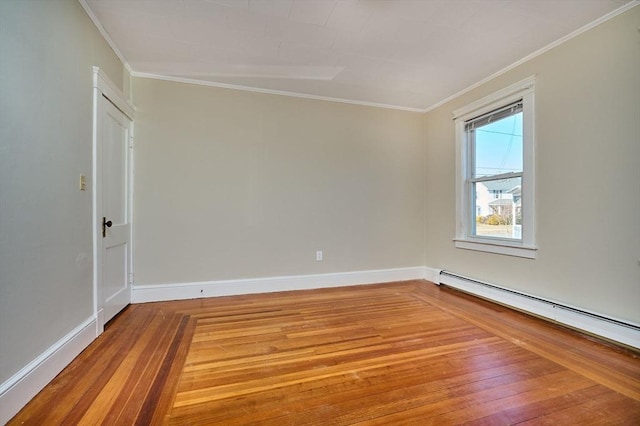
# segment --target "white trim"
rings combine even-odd
[[[473,90],[544,53],[625,12],[640,4],[640,0],[634,0],[564,36],[483,79],[445,98],[426,108],[415,108],[337,98],[327,97],[291,92],[256,88],[244,86],[202,81],[149,73],[138,72],[134,71],[108,34],[85,0],[78,0],[81,5],[102,36],[123,64],[131,77],[139,77],[226,88],[240,90],[320,100],[375,107],[424,113],[431,111]]]
[[[352,100],[348,99],[284,91],[280,90],[267,89],[238,85],[178,77],[150,73],[134,72],[130,74],[135,77],[152,79],[191,84],[221,88],[259,93],[285,96],[299,98],[333,102],[363,106],[405,111],[411,112],[424,113],[425,109],[385,104],[372,102]]]
[[[438,269],[429,267],[425,267],[425,279],[434,283],[435,284],[440,285],[440,274],[442,270],[443,269]]]
[[[632,347],[640,349],[640,325],[626,320],[622,320],[555,301],[516,291],[489,283],[483,283],[479,281],[460,276],[459,278],[444,274],[440,276],[440,283],[461,290],[544,318]]]
[[[462,107],[453,112],[455,124],[456,180],[455,239],[455,247],[459,248],[536,259],[535,236],[535,92],[536,76],[530,76]],[[473,235],[469,228],[472,224],[471,207],[473,203],[471,186],[469,178],[472,174],[469,154],[472,150],[465,131],[465,122],[486,113],[519,100],[522,99],[523,109],[523,161],[522,184],[522,240],[504,240]]]
[[[104,39],[111,48],[115,54],[129,73],[130,75],[133,71],[121,52],[119,50],[102,25],[91,9],[86,2],[86,0],[78,0],[85,12],[93,23]]]
[[[102,182],[102,168],[99,163],[98,146],[98,136],[102,130],[100,129],[101,122],[99,118],[101,111],[102,92],[99,87],[99,80],[102,78],[98,68],[94,66],[93,70],[94,74],[92,114],[92,223],[93,239],[92,237],[93,249],[93,308],[96,319],[96,336],[101,334],[104,328],[104,313],[101,307],[99,291],[101,287],[100,282],[101,281],[102,257],[101,241],[99,237],[101,230],[102,197],[101,186],[97,183]]]
[[[95,318],[91,317],[83,322],[37,357],[6,381],[0,385],[0,424],[5,424],[16,414],[41,390],[95,339]]]
[[[430,106],[424,109],[423,112],[429,112],[469,92],[504,74],[521,65],[586,32],[608,21],[640,4],[640,0],[634,0],[617,9],[591,22],[547,45],[504,68],[477,82]]]
[[[464,121],[491,111],[499,107],[503,104],[507,104],[514,102],[527,93],[532,93],[537,77],[533,75],[524,79],[514,83],[504,88],[494,92],[482,98],[468,104],[453,111],[453,120],[460,119]]]
[[[421,279],[425,279],[426,271],[424,267],[409,267],[401,268],[308,275],[289,276],[198,282],[152,285],[134,285],[132,292],[132,303],[139,303],[200,298],[275,292],[295,290],[315,289],[377,283]]]
[[[303,98],[328,101],[406,111],[425,113],[433,110],[473,90],[519,66],[531,60],[597,26],[627,11],[640,4],[640,0],[634,0],[607,14],[587,24],[551,43],[481,80],[425,108],[416,108],[336,98],[283,91],[256,88],[244,86],[195,80],[150,73],[143,73],[134,71],[108,34],[85,0],[78,0],[81,5],[102,36],[123,64],[131,77],[139,77],[225,88]]]
[[[537,247],[534,246],[518,245],[508,242],[504,242],[500,240],[492,241],[488,239],[476,242],[469,239],[454,239],[454,243],[456,248],[478,251],[482,251],[492,253],[532,259],[536,259]]]
[[[135,108],[120,90],[99,67],[93,66],[93,110],[92,121],[93,131],[92,136],[93,140],[92,147],[92,187],[93,191],[92,208],[93,234],[93,276],[94,314],[97,319],[96,324],[96,335],[100,335],[104,329],[104,312],[101,291],[101,272],[103,267],[102,256],[101,222],[103,209],[102,202],[102,188],[103,176],[100,140],[101,124],[103,112],[103,97],[123,113],[129,121],[129,137],[133,138],[133,122],[135,114]],[[133,240],[133,196],[132,192],[133,186],[133,149],[128,149],[127,154],[127,162],[126,166],[127,182],[129,192],[126,209],[129,226],[129,245]],[[132,272],[134,256],[132,246],[129,246],[128,267],[128,272]],[[131,138],[127,143],[127,147],[131,147]]]
[[[135,122],[132,120],[129,128],[130,132],[129,134],[130,138],[128,146],[128,150],[127,161],[128,159],[127,170],[128,175],[127,177],[128,191],[127,208],[127,212],[129,224],[128,259],[128,275],[127,280],[129,287],[129,300],[132,301],[133,290],[133,286],[135,278],[135,274],[134,259],[135,255],[134,251],[135,247],[134,238],[134,229],[135,225],[134,216],[134,205],[135,201],[134,197],[135,161]]]
[[[135,107],[129,102],[124,94],[108,77],[99,67],[95,66],[93,68],[94,77],[93,82],[93,87],[101,92],[101,94],[107,98],[112,103],[132,121],[134,120],[135,112]]]

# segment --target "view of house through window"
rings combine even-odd
[[[504,238],[522,240],[522,199],[521,195],[523,166],[523,122],[522,101],[518,101],[499,109],[465,122],[465,130],[470,146],[471,155],[469,179],[471,186],[472,206],[474,210],[472,217],[471,235],[475,236]]]
[[[535,259],[537,251],[535,244],[535,158],[535,104],[535,76],[531,76],[453,111],[456,136],[456,235],[454,239],[455,248],[459,248]]]

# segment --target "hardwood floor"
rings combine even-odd
[[[282,425],[573,424],[640,424],[640,354],[607,344],[566,329],[459,292],[420,280],[365,286],[132,305],[110,323],[106,331],[40,393],[8,424],[42,425],[219,424],[226,425]]]

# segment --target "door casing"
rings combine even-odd
[[[127,186],[126,214],[129,222],[129,248],[127,257],[128,285],[133,285],[133,137],[135,108],[127,101],[125,96],[98,67],[93,67],[93,172],[92,176],[93,202],[93,258],[94,262],[93,273],[94,314],[96,321],[96,336],[100,335],[104,330],[105,319],[104,314],[104,302],[102,294],[102,275],[104,266],[102,248],[103,192],[102,147],[99,132],[101,128],[100,123],[102,109],[100,105],[104,98],[109,101],[131,121],[129,133],[127,163],[125,169],[127,174],[126,178]]]

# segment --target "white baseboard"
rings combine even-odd
[[[312,275],[260,278],[144,286],[134,286],[132,292],[132,303],[138,303],[158,301],[272,292],[333,287],[417,279],[425,279],[425,267],[410,267],[391,269]],[[102,332],[103,320],[99,311],[98,317],[91,317],[78,326],[11,377],[0,385],[0,425],[6,423],[21,409]]]
[[[425,267],[425,279],[434,283],[438,285],[440,285],[440,273],[442,269],[431,268],[429,267]]]
[[[5,424],[21,409],[61,371],[96,338],[96,319],[92,317],[82,323],[24,367],[5,382],[0,385],[0,424]]]
[[[524,311],[597,336],[635,348],[640,350],[640,325],[617,319],[598,313],[589,311],[558,302],[519,292],[495,285],[459,276],[454,277],[444,274],[439,276],[438,282],[487,299]],[[433,268],[427,268],[428,272]]]
[[[418,279],[425,279],[425,267],[408,267],[401,268],[337,273],[245,279],[154,285],[137,285],[132,288],[132,303],[189,299],[205,297],[213,297],[248,294],[324,288]]]
[[[132,303],[137,303],[235,295],[324,288],[419,279],[425,279],[436,284],[443,284],[588,332],[625,345],[640,349],[640,325],[632,324],[626,326],[616,319],[609,319],[597,313],[582,312],[555,302],[516,292],[490,284],[440,274],[442,270],[428,267],[409,267],[401,268],[324,274],[199,282],[156,285],[139,285],[132,288]],[[5,382],[0,385],[0,424],[5,424],[32,398],[93,341],[100,332],[96,318],[91,317],[78,326]]]

